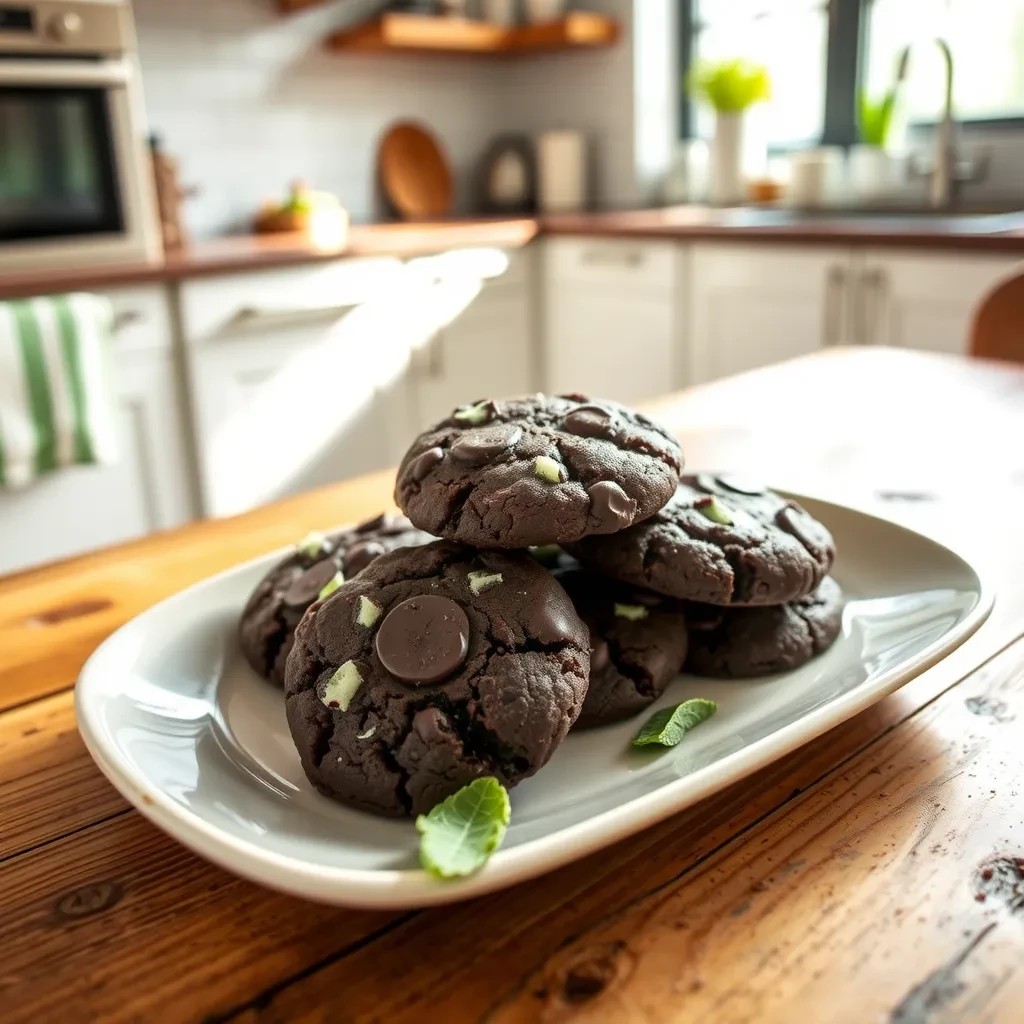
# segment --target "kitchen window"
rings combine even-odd
[[[907,45],[914,45],[904,98],[911,122],[934,123],[942,107],[944,73],[938,48],[930,43],[939,35],[952,49],[955,66],[955,111],[958,121],[1005,124],[1024,115],[1024,0],[683,0],[681,22],[682,62],[685,72],[697,61],[743,56],[766,65],[773,81],[773,98],[760,115],[760,127],[772,146],[786,148],[819,141],[844,145],[856,142],[855,106],[859,82],[875,96],[892,86],[898,55]],[[712,116],[703,105],[685,102],[682,115],[682,135],[706,137],[711,134]]]
[[[765,65],[772,77],[773,100],[757,114],[758,127],[770,141],[792,143],[817,141],[823,131],[828,30],[827,5],[820,0],[692,0],[691,59],[695,61],[728,59],[741,56]],[[705,105],[693,104],[693,135],[710,137],[714,117]]]

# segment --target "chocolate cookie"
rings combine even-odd
[[[347,578],[355,575],[381,554],[400,547],[425,544],[435,539],[413,527],[405,517],[383,514],[354,527],[336,531],[326,536],[313,533],[268,572],[253,591],[243,611],[239,624],[239,640],[244,656],[253,669],[262,676],[283,686],[285,663],[292,644],[293,633],[306,610],[318,597],[321,590],[340,572]]]
[[[646,418],[610,401],[593,402],[581,395],[539,396],[497,401],[481,401],[455,410],[451,416],[417,438],[400,464],[395,499],[414,524],[432,533],[485,548],[517,548],[570,541],[591,535],[612,534],[652,515],[672,497],[682,464],[682,453],[668,432]]]
[[[679,603],[652,593],[601,578],[581,569],[556,573],[556,578],[564,586],[581,618],[589,629],[591,640],[591,667],[589,688],[576,727],[581,729],[617,721],[640,712],[660,696],[670,681],[680,672],[687,650],[686,624]]]
[[[718,605],[770,605],[796,600],[812,592],[827,574],[835,557],[834,545],[829,531],[795,503],[760,486],[725,475],[700,474],[684,477],[670,503],[650,519],[617,536],[587,538],[568,547],[571,553],[600,573],[671,596]]]
[[[828,576],[812,594],[787,604],[764,607],[729,608],[707,605],[689,605],[686,612],[690,638],[690,649],[685,668],[695,674],[725,678],[753,677],[796,669],[829,648],[839,634],[842,618],[843,598],[840,586]]]
[[[494,776],[509,787],[543,767],[577,717],[586,692],[590,661],[588,633],[563,589],[545,569],[524,553],[482,553],[453,542],[442,541],[384,555],[326,600],[314,606],[299,625],[286,671],[286,705],[288,722],[306,774],[320,792],[348,804],[389,816],[424,812],[477,777]]]

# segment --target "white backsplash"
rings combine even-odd
[[[182,158],[185,183],[199,185],[201,194],[187,203],[188,222],[196,238],[246,227],[261,199],[280,194],[296,175],[337,193],[357,221],[380,217],[373,176],[379,133],[394,120],[411,117],[425,121],[440,139],[456,174],[458,211],[470,211],[476,164],[492,135],[508,131],[532,133],[557,128],[578,128],[588,135],[594,206],[616,208],[651,203],[675,143],[679,96],[674,0],[587,0],[579,5],[616,16],[623,25],[623,42],[609,50],[540,56],[506,62],[487,59],[331,54],[322,43],[332,29],[365,20],[382,0],[338,0],[286,18],[277,13],[275,0],[134,0],[150,126],[164,135],[168,149]],[[1024,133],[1012,132],[970,131],[963,138],[968,150],[979,145],[990,150],[991,168],[986,181],[967,190],[975,199],[1019,197]]]
[[[134,0],[149,126],[164,136],[167,149],[181,158],[184,183],[199,185],[200,195],[187,201],[187,221],[195,238],[244,228],[262,199],[282,194],[290,179],[303,176],[315,186],[336,192],[357,221],[380,216],[375,199],[374,170],[377,141],[383,129],[394,120],[412,117],[426,122],[438,136],[452,164],[459,187],[458,207],[466,210],[473,169],[489,138],[505,126],[497,115],[501,82],[493,61],[331,54],[322,44],[332,28],[363,20],[379,3],[345,0],[287,17],[279,15],[272,0]]]

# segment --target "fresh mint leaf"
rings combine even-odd
[[[634,739],[633,746],[644,746],[656,744],[666,747],[672,747],[678,744],[686,733],[717,712],[717,702],[699,697],[682,702],[674,707],[662,709],[651,716]]]
[[[439,878],[450,878],[468,875],[478,870],[501,844],[510,818],[510,805],[507,791],[494,777],[486,777],[475,780],[431,809],[429,813],[416,818],[416,827],[420,835],[420,862],[429,873]]]

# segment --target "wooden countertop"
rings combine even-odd
[[[65,290],[111,287],[150,282],[167,282],[224,273],[243,272],[326,261],[342,258],[385,255],[411,256],[454,248],[478,246],[518,247],[526,244],[539,233],[535,218],[480,219],[352,226],[345,248],[315,246],[303,235],[284,233],[280,234],[231,236],[196,244],[154,263],[98,266],[71,271],[28,271],[14,275],[0,275],[0,298],[49,293]]]
[[[196,858],[133,812],[93,766],[75,729],[71,683],[94,645],[135,613],[191,582],[323,525],[372,514],[390,501],[391,473],[377,473],[228,520],[203,523],[0,581],[0,942],[4,951],[0,996],[5,1024],[56,1020],[297,1022],[304,1021],[713,1021],[717,1024],[890,1021],[899,1024],[1017,1023],[1024,990],[1024,928],[1020,915],[1024,857],[1024,788],[1020,783],[1020,725],[1024,720],[1024,550],[1018,530],[1024,499],[1024,450],[1007,440],[1024,436],[1024,369],[951,357],[881,349],[833,350],[680,393],[648,407],[680,436],[691,466],[724,466],[835,500],[853,502],[960,545],[997,584],[994,616],[962,648],[907,686],[772,767],[651,829],[541,879],[458,906],[414,913],[357,912],[318,906],[258,888]]]
[[[667,209],[507,218],[473,218],[435,222],[353,225],[346,248],[316,247],[299,235],[235,236],[199,243],[156,263],[100,266],[65,271],[33,270],[0,276],[0,299],[69,290],[124,286],[136,283],[177,281],[193,277],[302,264],[354,256],[377,255],[407,256],[466,246],[521,247],[539,235],[650,239],[710,240],[780,244],[863,245],[982,252],[1024,253],[1024,213],[992,215],[979,219],[946,218],[940,224],[920,216],[893,214],[882,219],[829,216],[804,217],[785,211],[770,211],[766,220],[750,209],[720,210],[705,206],[682,206]]]

